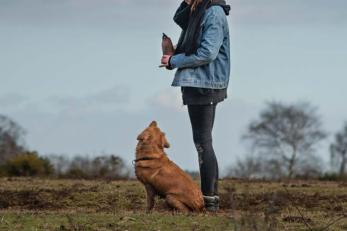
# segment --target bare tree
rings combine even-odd
[[[62,176],[67,170],[69,166],[70,160],[65,156],[64,155],[52,154],[53,155],[49,155],[48,158],[53,166],[55,171],[56,176]]]
[[[129,177],[129,170],[126,165],[124,161],[121,157],[114,155],[106,155],[97,156],[91,159],[88,155],[80,156],[76,156],[71,159],[64,156],[54,155],[49,156],[50,161],[54,167],[56,176],[58,177],[79,178],[94,179],[98,178],[113,179],[121,179]]]
[[[346,121],[344,128],[339,132],[335,135],[335,140],[333,144],[331,144],[330,148],[331,158],[332,164],[336,166],[337,165],[339,169],[339,176],[341,177],[346,175],[347,173],[347,123]]]
[[[9,159],[20,153],[24,151],[23,147],[24,143],[23,137],[25,133],[24,129],[19,125],[15,122],[9,118],[3,115],[0,115],[0,164],[2,164]]]
[[[259,178],[266,177],[262,174],[264,174],[262,161],[260,161],[260,159],[250,155],[246,155],[243,159],[239,159],[235,164],[228,169],[227,176],[231,177],[244,178],[248,179],[253,178]]]
[[[282,164],[280,160],[272,158],[264,158],[264,156],[255,154],[251,155],[247,155],[242,158],[238,159],[236,163],[228,168],[227,173],[227,177],[233,177],[249,179],[269,179],[276,180],[281,179],[286,176],[284,173]]]
[[[292,178],[297,170],[296,168],[299,167],[298,160],[302,157],[308,157],[314,153],[316,145],[326,137],[326,133],[321,128],[322,125],[319,117],[316,112],[316,108],[305,102],[287,105],[282,103],[275,102],[267,103],[267,107],[260,113],[260,118],[251,122],[246,133],[243,138],[250,142],[253,151],[262,156],[262,158],[267,159],[267,163],[271,166],[271,163],[275,163],[277,173],[283,172],[287,177]]]
[[[92,175],[93,174],[96,178],[97,177],[120,178],[123,174],[125,166],[124,162],[120,157],[113,155],[108,156],[104,155],[105,156],[99,156],[95,158],[90,162]]]

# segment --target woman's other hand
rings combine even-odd
[[[171,55],[163,55],[161,61],[162,65],[169,66],[169,62],[171,57]]]

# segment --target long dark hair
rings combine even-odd
[[[191,12],[194,12],[200,4],[204,2],[204,0],[194,0],[192,5],[191,8]],[[214,0],[209,0],[209,2],[212,2]]]

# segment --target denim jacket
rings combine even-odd
[[[183,53],[175,55],[170,58],[170,64],[171,68],[178,68],[173,81],[172,86],[181,86],[220,89],[227,88],[229,83],[230,69],[230,39],[228,23],[223,8],[219,6],[212,6],[207,10],[202,23],[202,30],[199,36],[198,43],[200,45],[195,54],[187,56]]]

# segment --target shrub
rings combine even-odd
[[[3,177],[7,175],[6,172],[5,166],[0,166],[0,177]]]
[[[68,170],[65,174],[64,174],[61,176],[65,178],[76,179],[88,179],[89,177],[83,170],[78,167],[72,167],[72,168]]]
[[[35,152],[26,152],[21,154],[20,154],[13,158],[8,161],[7,162],[4,167],[7,176],[44,176],[51,175],[54,171],[54,170],[48,159],[37,156],[39,155]]]
[[[113,155],[103,155],[92,158],[87,157],[89,156],[76,156],[72,159],[68,159],[61,156],[55,156],[51,157],[51,161],[55,167],[57,177],[75,179],[114,179],[112,180],[127,179],[129,176],[129,170],[126,165],[123,159],[117,156]]]
[[[347,181],[347,176],[342,176],[337,173],[333,172],[328,172],[324,174],[320,177],[319,176],[319,180],[326,181]]]

